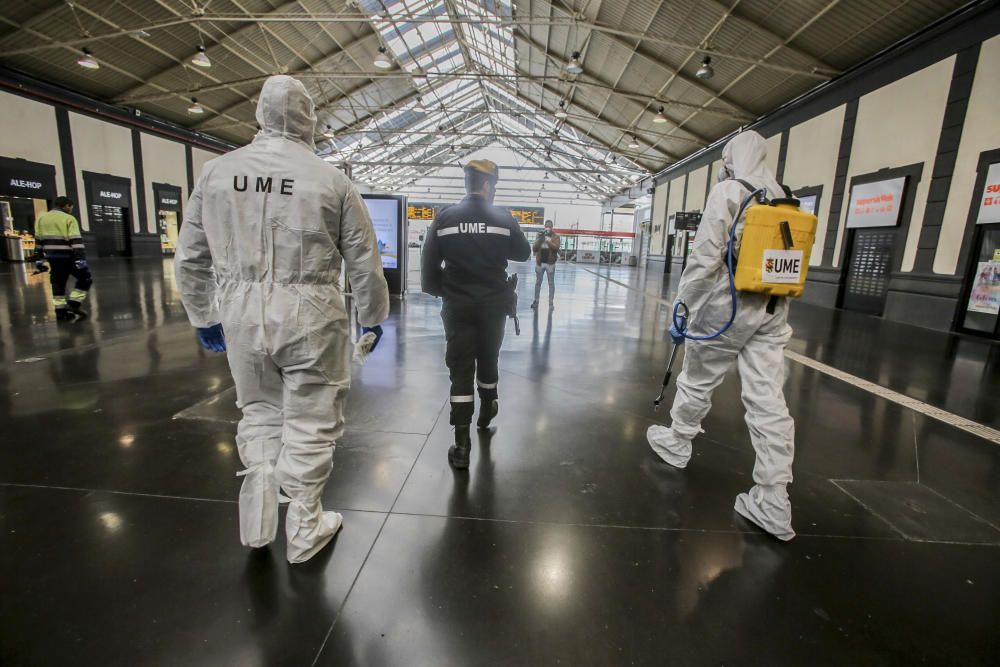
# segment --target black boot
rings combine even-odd
[[[450,464],[453,468],[463,470],[469,467],[471,447],[470,426],[468,425],[455,426],[455,444],[448,450],[448,459]]]
[[[72,312],[65,308],[58,308],[55,312],[57,321],[71,321],[75,319],[75,316]]]
[[[491,400],[483,401],[481,404],[479,417],[477,423],[477,427],[480,429],[488,429],[493,418],[497,416],[499,407],[497,398]]]
[[[88,317],[89,313],[83,309],[81,302],[69,300],[68,303],[69,309],[78,317],[82,319]]]

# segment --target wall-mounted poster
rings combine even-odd
[[[851,188],[846,228],[892,227],[899,223],[902,207],[902,200],[906,182],[906,176],[893,179],[856,185]]]
[[[995,315],[1000,314],[1000,262],[994,261],[979,262],[969,300],[968,311],[978,313]]]

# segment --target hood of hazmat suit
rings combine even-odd
[[[792,333],[787,323],[788,301],[781,298],[768,313],[768,295],[738,292],[737,313],[732,327],[720,336],[710,340],[686,342],[683,369],[678,379],[669,434],[653,426],[649,437],[654,449],[669,451],[660,457],[681,468],[690,456],[690,445],[711,405],[711,395],[735,362],[738,367],[747,422],[756,456],[754,471],[755,488],[738,498],[737,511],[780,539],[791,539],[790,507],[785,485],[792,481],[794,426],[783,397],[784,349]],[[743,226],[743,219],[735,220],[739,207],[749,193],[737,180],[725,180],[715,185],[710,192],[692,250],[680,282],[678,297],[689,307],[689,330],[698,336],[713,333],[728,321],[732,306],[726,253],[732,225]],[[723,149],[723,160],[734,177],[767,189],[768,198],[784,197],[783,191],[765,163],[766,147],[763,137],[750,130],[734,137]]]
[[[330,541],[340,524],[337,513],[323,512],[319,499],[331,469],[334,444],[344,430],[343,406],[350,383],[350,334],[345,299],[340,286],[342,269],[346,270],[361,326],[374,326],[388,317],[389,299],[373,225],[362,197],[344,174],[314,154],[315,108],[307,91],[300,82],[286,75],[267,78],[260,95],[256,116],[261,128],[251,144],[206,163],[188,202],[175,256],[175,278],[191,323],[198,328],[221,322],[225,333],[228,358],[243,416],[236,439],[245,469],[240,501],[241,540],[248,546],[260,547],[275,539],[279,486],[292,499],[286,523],[289,561],[305,561]]]

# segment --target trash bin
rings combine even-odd
[[[25,262],[25,255],[22,240],[20,237],[3,236],[3,259],[12,262]]]
[[[634,255],[629,257],[628,261],[628,265],[631,267],[636,267],[638,263],[638,258]]]

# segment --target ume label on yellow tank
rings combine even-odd
[[[766,283],[797,284],[801,282],[803,253],[801,250],[765,250],[763,256],[762,281]]]
[[[801,210],[789,200],[777,200],[776,203],[753,205],[747,211],[740,246],[739,256],[736,268],[735,283],[737,290],[781,296],[796,297],[802,294],[806,282],[811,250],[814,242],[817,222],[815,215]]]

